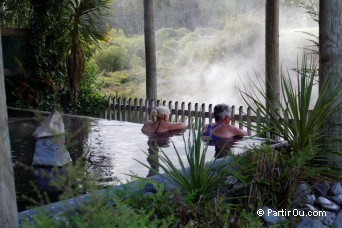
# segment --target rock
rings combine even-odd
[[[306,203],[312,205],[313,205],[316,199],[317,198],[313,195],[306,195]]]
[[[330,187],[329,183],[325,182],[320,182],[322,183],[315,183],[313,187],[313,192],[318,196],[323,196],[323,197],[327,196],[327,193],[330,188]]]
[[[72,161],[72,160],[69,153],[64,144],[65,142],[65,135],[59,135],[61,136],[57,136],[50,138],[42,138],[37,140],[35,146],[35,151],[33,159],[33,165],[52,166],[56,166],[60,167]]]
[[[157,192],[157,191],[153,184],[149,183],[147,183],[142,190],[142,192],[143,194],[150,193],[156,194]]]
[[[294,204],[295,202],[296,204],[300,202],[304,199],[305,199],[306,195],[308,195],[312,192],[311,191],[309,187],[306,183],[303,183],[301,184],[297,187],[295,196],[294,200]]]
[[[50,114],[45,120],[36,130],[32,135],[36,138],[50,137],[53,136],[57,135],[64,134],[64,124],[62,118],[62,117],[59,112],[55,110],[56,111],[51,112]]]
[[[334,227],[337,228],[342,228],[342,211],[340,211],[337,215],[335,220],[333,224]]]
[[[237,179],[232,176],[227,176],[226,180],[224,182],[225,185],[234,185],[237,181]]]
[[[333,199],[331,200],[338,204],[341,205],[342,205],[342,192],[341,194],[334,196],[330,199]]]
[[[313,206],[309,204],[305,204],[306,208],[310,211],[318,211],[318,209]]]
[[[278,223],[278,222],[286,220],[285,219],[285,217],[278,214],[277,211],[275,211],[265,206],[264,206],[261,208],[264,212],[262,216],[263,219],[266,223],[271,224],[273,225]]]
[[[330,188],[331,192],[335,195],[334,196],[342,194],[342,187],[341,183],[337,182],[338,183],[334,183],[331,188],[331,190]]]
[[[309,217],[303,217],[301,221],[296,227],[297,228],[322,228],[327,227],[323,225],[322,222],[316,219],[313,219]]]
[[[331,226],[334,222],[336,217],[335,213],[328,211],[324,212],[326,213],[326,216],[322,217],[322,222],[324,225]]]
[[[35,167],[34,170],[35,179],[39,190],[44,191],[50,192],[59,191],[62,189],[58,188],[63,186],[56,187],[58,186],[53,186],[51,183],[52,180],[56,180],[59,176],[63,176],[67,175],[66,170],[62,168],[56,168],[39,167]]]
[[[239,182],[233,185],[233,189],[239,190],[244,188],[244,187],[243,183]]]
[[[327,209],[335,211],[339,211],[340,210],[340,206],[339,206],[331,201],[323,197],[318,197],[318,200],[322,207],[326,208]]]

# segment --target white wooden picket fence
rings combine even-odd
[[[118,97],[110,97],[108,100],[108,108],[105,113],[105,118],[111,120],[116,120],[137,123],[142,123],[149,119],[149,113],[153,108],[161,105],[166,106],[170,109],[171,112],[169,117],[169,121],[182,122],[187,122],[188,125],[193,124],[197,129],[200,119],[202,124],[214,122],[213,109],[213,104],[206,105],[204,103],[200,105],[198,103],[192,104],[190,101],[186,106],[185,102],[178,102],[154,100],[142,99],[129,99]],[[246,110],[241,106],[237,108],[233,104],[232,108],[231,119],[231,124],[247,131],[249,136],[252,134],[251,125],[260,126],[260,122],[265,122],[266,118],[259,115],[252,116],[251,108],[249,106]],[[259,132],[261,128],[257,128],[257,132]]]

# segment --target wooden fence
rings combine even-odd
[[[200,119],[202,124],[213,122],[214,117],[213,114],[213,105],[209,104],[207,107],[204,103],[200,105],[197,102],[193,105],[190,101],[186,106],[185,102],[175,102],[169,101],[169,102],[157,100],[158,101],[153,100],[133,99],[129,98],[129,99],[118,97],[110,97],[108,100],[108,109],[105,113],[105,118],[111,120],[128,121],[126,122],[142,123],[149,119],[149,113],[153,108],[162,105],[167,106],[170,110],[169,122],[188,122],[189,128],[192,123],[197,129]],[[260,123],[266,121],[265,117],[261,117],[260,115],[252,116],[251,108],[247,107],[246,113],[241,105],[238,109],[233,104],[231,115],[231,124],[241,129],[245,128],[249,135],[253,134],[250,125],[254,124],[260,127]],[[260,130],[258,127],[257,129],[258,133]]]

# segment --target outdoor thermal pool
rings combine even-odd
[[[63,119],[66,133],[65,144],[73,160],[82,158],[82,165],[84,165],[84,170],[90,177],[94,177],[101,186],[105,186],[119,184],[130,179],[130,177],[124,174],[134,173],[141,177],[145,177],[149,175],[149,170],[134,159],[142,162],[149,166],[154,165],[144,152],[151,153],[148,146],[158,144],[168,156],[179,167],[176,154],[172,145],[171,140],[174,144],[185,162],[184,137],[186,142],[190,131],[180,132],[174,132],[170,134],[162,134],[157,137],[154,135],[146,135],[141,132],[142,124],[133,123],[77,116],[63,115]],[[40,124],[39,120],[43,115],[37,113],[9,110],[9,130],[11,143],[12,157],[14,165],[15,180],[19,211],[24,210],[27,203],[27,199],[23,199],[22,194],[31,197],[35,197],[37,191],[31,186],[36,185],[39,190],[48,192],[52,202],[57,201],[58,193],[55,193],[49,185],[49,180],[41,175],[42,172],[49,172],[50,169],[45,167],[32,167],[32,163],[35,147],[35,138],[31,135]],[[230,141],[227,147],[234,146],[231,150],[235,153],[240,153],[243,147],[249,147],[260,143],[259,140],[250,140],[244,141]],[[215,156],[215,146],[209,146],[206,160],[209,161]],[[219,146],[224,145],[220,141]],[[80,180],[73,180],[77,183]]]

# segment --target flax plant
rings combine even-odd
[[[161,148],[160,151],[154,159],[165,174],[159,176],[164,179],[172,185],[176,184],[184,195],[193,202],[198,202],[202,199],[206,200],[212,197],[220,185],[225,180],[229,167],[225,165],[226,161],[225,159],[217,160],[214,158],[210,161],[206,163],[207,150],[208,146],[207,144],[202,147],[201,132],[201,123],[199,123],[197,131],[193,129],[189,130],[189,136],[187,142],[183,137],[186,157],[186,162],[183,162],[180,153],[173,143],[172,143],[177,156],[180,169],[176,167],[174,163]],[[147,165],[137,160],[141,164],[156,173],[158,173],[158,171],[152,169]]]
[[[305,57],[301,66],[297,72],[297,88],[292,83],[289,75],[281,74],[281,94],[279,99],[275,104],[271,104],[269,110],[266,107],[265,103],[271,103],[261,85],[253,84],[252,94],[242,91],[241,94],[244,100],[252,109],[255,113],[259,112],[263,116],[267,117],[268,122],[261,123],[261,135],[267,131],[287,141],[291,149],[289,150],[272,150],[270,151],[265,148],[261,148],[254,151],[255,155],[246,157],[248,161],[243,162],[243,167],[250,167],[245,169],[240,167],[241,174],[246,177],[250,187],[248,198],[249,203],[256,205],[263,203],[267,199],[268,203],[277,208],[286,208],[289,204],[295,191],[296,183],[304,181],[318,181],[324,179],[337,180],[341,177],[329,167],[325,165],[329,154],[333,152],[341,154],[341,152],[335,151],[327,151],[323,144],[324,133],[329,126],[327,121],[336,110],[341,108],[341,99],[338,99],[336,95],[342,90],[340,85],[334,91],[330,92],[328,87],[328,83],[323,83],[316,102],[310,111],[310,104],[312,100],[312,92],[316,77],[317,68],[311,61],[310,65]],[[257,126],[253,126],[257,131]]]
[[[334,91],[330,92],[328,86],[329,83],[324,83],[320,90],[317,100],[311,111],[310,104],[312,100],[312,92],[316,77],[317,67],[311,62],[309,65],[304,57],[301,68],[297,72],[297,89],[291,82],[289,74],[286,77],[284,73],[281,73],[281,98],[267,110],[264,102],[271,103],[261,85],[251,84],[256,89],[250,94],[241,90],[241,94],[244,100],[252,109],[255,113],[260,112],[262,116],[269,116],[269,123],[261,123],[262,132],[269,131],[274,135],[276,135],[288,142],[292,149],[292,155],[295,156],[299,153],[307,150],[316,151],[322,149],[320,143],[325,130],[329,127],[327,120],[336,110],[341,108],[341,100],[335,96],[342,90],[340,85]]]

